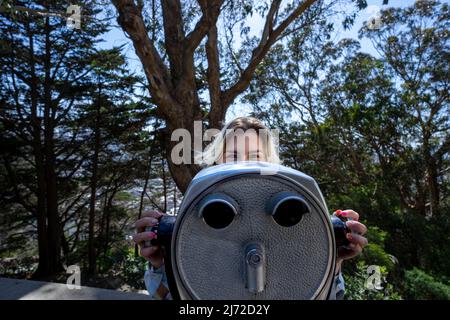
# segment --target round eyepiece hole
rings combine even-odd
[[[234,208],[231,204],[224,201],[210,201],[203,206],[201,214],[206,224],[215,229],[222,229],[230,225],[234,218],[236,214],[236,212]]]
[[[302,199],[298,198],[287,198],[289,199],[284,199],[280,201],[276,207],[272,215],[274,220],[280,225],[284,227],[290,227],[295,225],[299,223],[304,215],[310,211],[309,207]]]

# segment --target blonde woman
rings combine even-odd
[[[240,117],[233,120],[223,127],[207,147],[204,152],[196,157],[196,161],[203,166],[208,166],[236,161],[260,161],[274,163],[280,162],[275,141],[269,129],[258,119],[251,117]],[[163,213],[152,211],[144,213],[144,217],[135,223],[137,231],[133,238],[140,248],[140,255],[149,261],[150,269],[144,274],[144,279],[148,292],[156,299],[171,299],[164,267],[164,263],[160,248],[157,246],[143,247],[144,242],[155,237],[154,233],[144,231],[146,227],[155,225]],[[347,221],[347,225],[352,232],[348,237],[350,250],[338,253],[335,278],[331,296],[337,299],[342,299],[344,292],[344,283],[341,272],[342,262],[359,254],[367,243],[367,239],[363,236],[368,228],[359,222],[359,214],[352,210],[337,210],[340,214],[352,219],[352,221]],[[239,135],[245,135],[245,139],[239,139]],[[235,143],[236,139],[245,143]]]

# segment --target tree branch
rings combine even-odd
[[[269,38],[270,33],[274,32],[273,31],[274,17],[276,12],[278,12],[280,4],[281,4],[281,0],[273,0],[267,16],[266,18],[265,25],[263,31],[263,33],[261,39],[261,43],[264,44]]]
[[[257,47],[252,52],[252,56],[248,65],[237,82],[222,94],[222,102],[226,108],[231,104],[238,95],[247,89],[253,76],[254,72],[259,64],[264,58],[273,44],[277,41],[279,36],[286,30],[289,25],[314,4],[317,0],[305,0],[277,27],[273,30],[271,30],[273,26],[273,19],[279,5],[277,4],[278,0],[274,0],[267,16],[263,34]]]
[[[183,47],[185,35],[184,32],[182,16],[182,10],[180,0],[161,0],[162,8],[165,39],[165,47],[169,58],[172,80],[175,85],[182,75],[183,61]]]
[[[188,34],[185,40],[185,55],[192,55],[195,50],[199,45],[208,32],[211,27],[216,24],[219,15],[223,0],[198,0],[203,13],[201,18],[197,23],[193,31]]]
[[[208,86],[211,106],[209,114],[209,124],[211,128],[218,128],[221,126],[221,122],[224,117],[224,109],[221,100],[220,75],[220,64],[218,46],[217,32],[217,28],[214,24],[208,33],[208,37],[206,45],[206,51],[208,66],[207,74],[208,82]]]
[[[162,113],[170,119],[176,118],[181,112],[179,105],[173,98],[170,93],[173,89],[171,82],[169,71],[162,60],[154,45],[149,38],[147,32],[142,15],[142,3],[136,5],[133,0],[111,0],[119,13],[118,22],[124,31],[128,34],[132,41],[136,52],[144,68],[150,91],[152,98],[159,107]]]

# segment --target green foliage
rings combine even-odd
[[[393,270],[395,266],[394,258],[385,251],[385,241],[387,234],[387,232],[381,230],[377,227],[368,227],[367,238],[369,243],[364,249],[361,258],[367,265],[376,265],[381,266],[388,272]]]
[[[439,281],[431,275],[419,269],[415,268],[414,269],[405,271],[405,297],[411,299],[429,299],[450,300],[450,286],[448,280],[444,283]]]
[[[386,281],[388,273],[385,267],[380,267],[381,277],[381,288],[379,290],[375,289],[367,289],[366,282],[370,274],[367,273],[368,265],[361,261],[357,265],[356,271],[349,274],[347,274],[344,269],[345,292],[344,299],[349,300],[399,300],[402,298],[398,292],[394,289],[393,285]]]
[[[300,35],[293,35],[286,44],[277,46],[260,70],[253,86],[257,90],[245,96],[245,101],[255,106],[254,116],[260,117],[272,126],[280,129],[280,153],[285,165],[291,166],[312,176],[317,180],[331,211],[351,208],[360,213],[362,222],[369,227],[367,235],[369,242],[359,257],[345,262],[345,270],[350,289],[346,292],[351,296],[356,289],[354,298],[385,298],[390,296],[366,292],[360,281],[365,277],[363,267],[377,265],[383,270],[390,286],[402,295],[411,299],[422,297],[420,292],[414,293],[414,287],[403,294],[405,280],[403,270],[417,268],[428,272],[439,279],[449,277],[450,267],[449,181],[450,151],[448,130],[450,122],[448,110],[449,74],[448,53],[450,17],[448,4],[431,0],[414,2],[410,7],[389,7],[381,12],[381,28],[362,27],[359,36],[374,43],[377,54],[370,54],[352,39],[345,39],[337,43],[328,42],[323,36],[326,31],[312,28]]]
[[[148,267],[146,260],[139,256],[135,256],[134,248],[124,244],[113,249],[109,249],[104,257],[103,255],[99,260],[99,268],[106,271],[110,276],[118,278],[123,282],[135,289],[145,290],[145,285],[143,280],[143,276]]]
[[[363,300],[367,299],[376,300],[396,300],[400,299],[399,287],[395,281],[395,275],[397,271],[396,259],[385,251],[385,243],[388,233],[375,226],[369,226],[366,236],[370,243],[365,247],[362,254],[356,258],[344,262],[343,271],[346,289],[344,299],[355,300]],[[381,284],[382,289],[368,288],[366,284],[371,275],[369,266],[379,268]]]

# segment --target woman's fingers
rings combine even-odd
[[[363,249],[361,245],[359,244],[354,243],[350,243],[350,244],[346,246],[342,246],[338,248],[338,257],[345,260],[348,259],[350,259],[358,255],[362,252]]]
[[[338,248],[338,257],[342,259],[348,259],[352,258],[356,256],[362,252],[364,247],[368,244],[368,240],[363,236],[367,231],[367,227],[363,224],[359,222],[359,215],[356,211],[349,209],[345,210],[338,210],[334,213],[338,216],[342,215],[342,216],[347,218],[346,224],[351,232],[347,233],[347,238],[350,242],[347,246],[343,246]]]
[[[165,214],[157,211],[152,210],[150,211],[146,211],[142,213],[142,217],[148,217],[157,218],[157,219],[164,215]]]
[[[360,235],[352,233],[347,233],[347,239],[352,243],[350,244],[358,245],[362,248],[361,249],[367,245],[368,244],[368,240],[364,237]]]
[[[163,213],[156,211],[146,211],[142,213],[142,218],[138,220],[135,222],[135,226],[137,230],[137,232],[143,232],[147,226],[153,226],[157,224],[160,217],[164,215]]]
[[[158,219],[153,217],[147,216],[149,217],[144,217],[140,219],[135,222],[135,226],[138,232],[143,232],[147,226],[154,226],[158,223]]]
[[[153,232],[140,232],[142,233],[137,233],[133,235],[133,239],[135,243],[140,245],[145,241],[150,240],[156,237],[156,234]]]
[[[345,259],[349,259],[357,255],[359,253],[355,252],[355,248],[353,244],[351,243],[350,245],[346,246],[342,246],[338,248],[338,257],[345,260]]]
[[[367,232],[367,227],[363,224],[357,221],[351,220],[346,222],[347,227],[353,232],[358,234],[363,235]]]
[[[147,211],[142,213],[142,218],[136,221],[135,225],[137,233],[133,235],[133,239],[135,243],[139,245],[139,254],[152,264],[154,266],[160,266],[163,262],[163,258],[159,246],[151,246],[145,247],[143,242],[156,238],[156,233],[151,231],[145,232],[145,228],[155,226],[159,222],[159,218],[165,214],[157,211]]]
[[[359,255],[362,251],[363,249],[361,245],[356,243],[350,243],[350,247],[352,251],[353,255],[354,256]]]
[[[347,218],[358,221],[359,219],[359,215],[356,211],[349,209],[345,210],[340,211],[340,214]]]
[[[140,255],[145,258],[148,259],[150,259],[152,255],[153,255],[158,252],[159,248],[159,246],[151,246],[149,247],[140,247]]]

